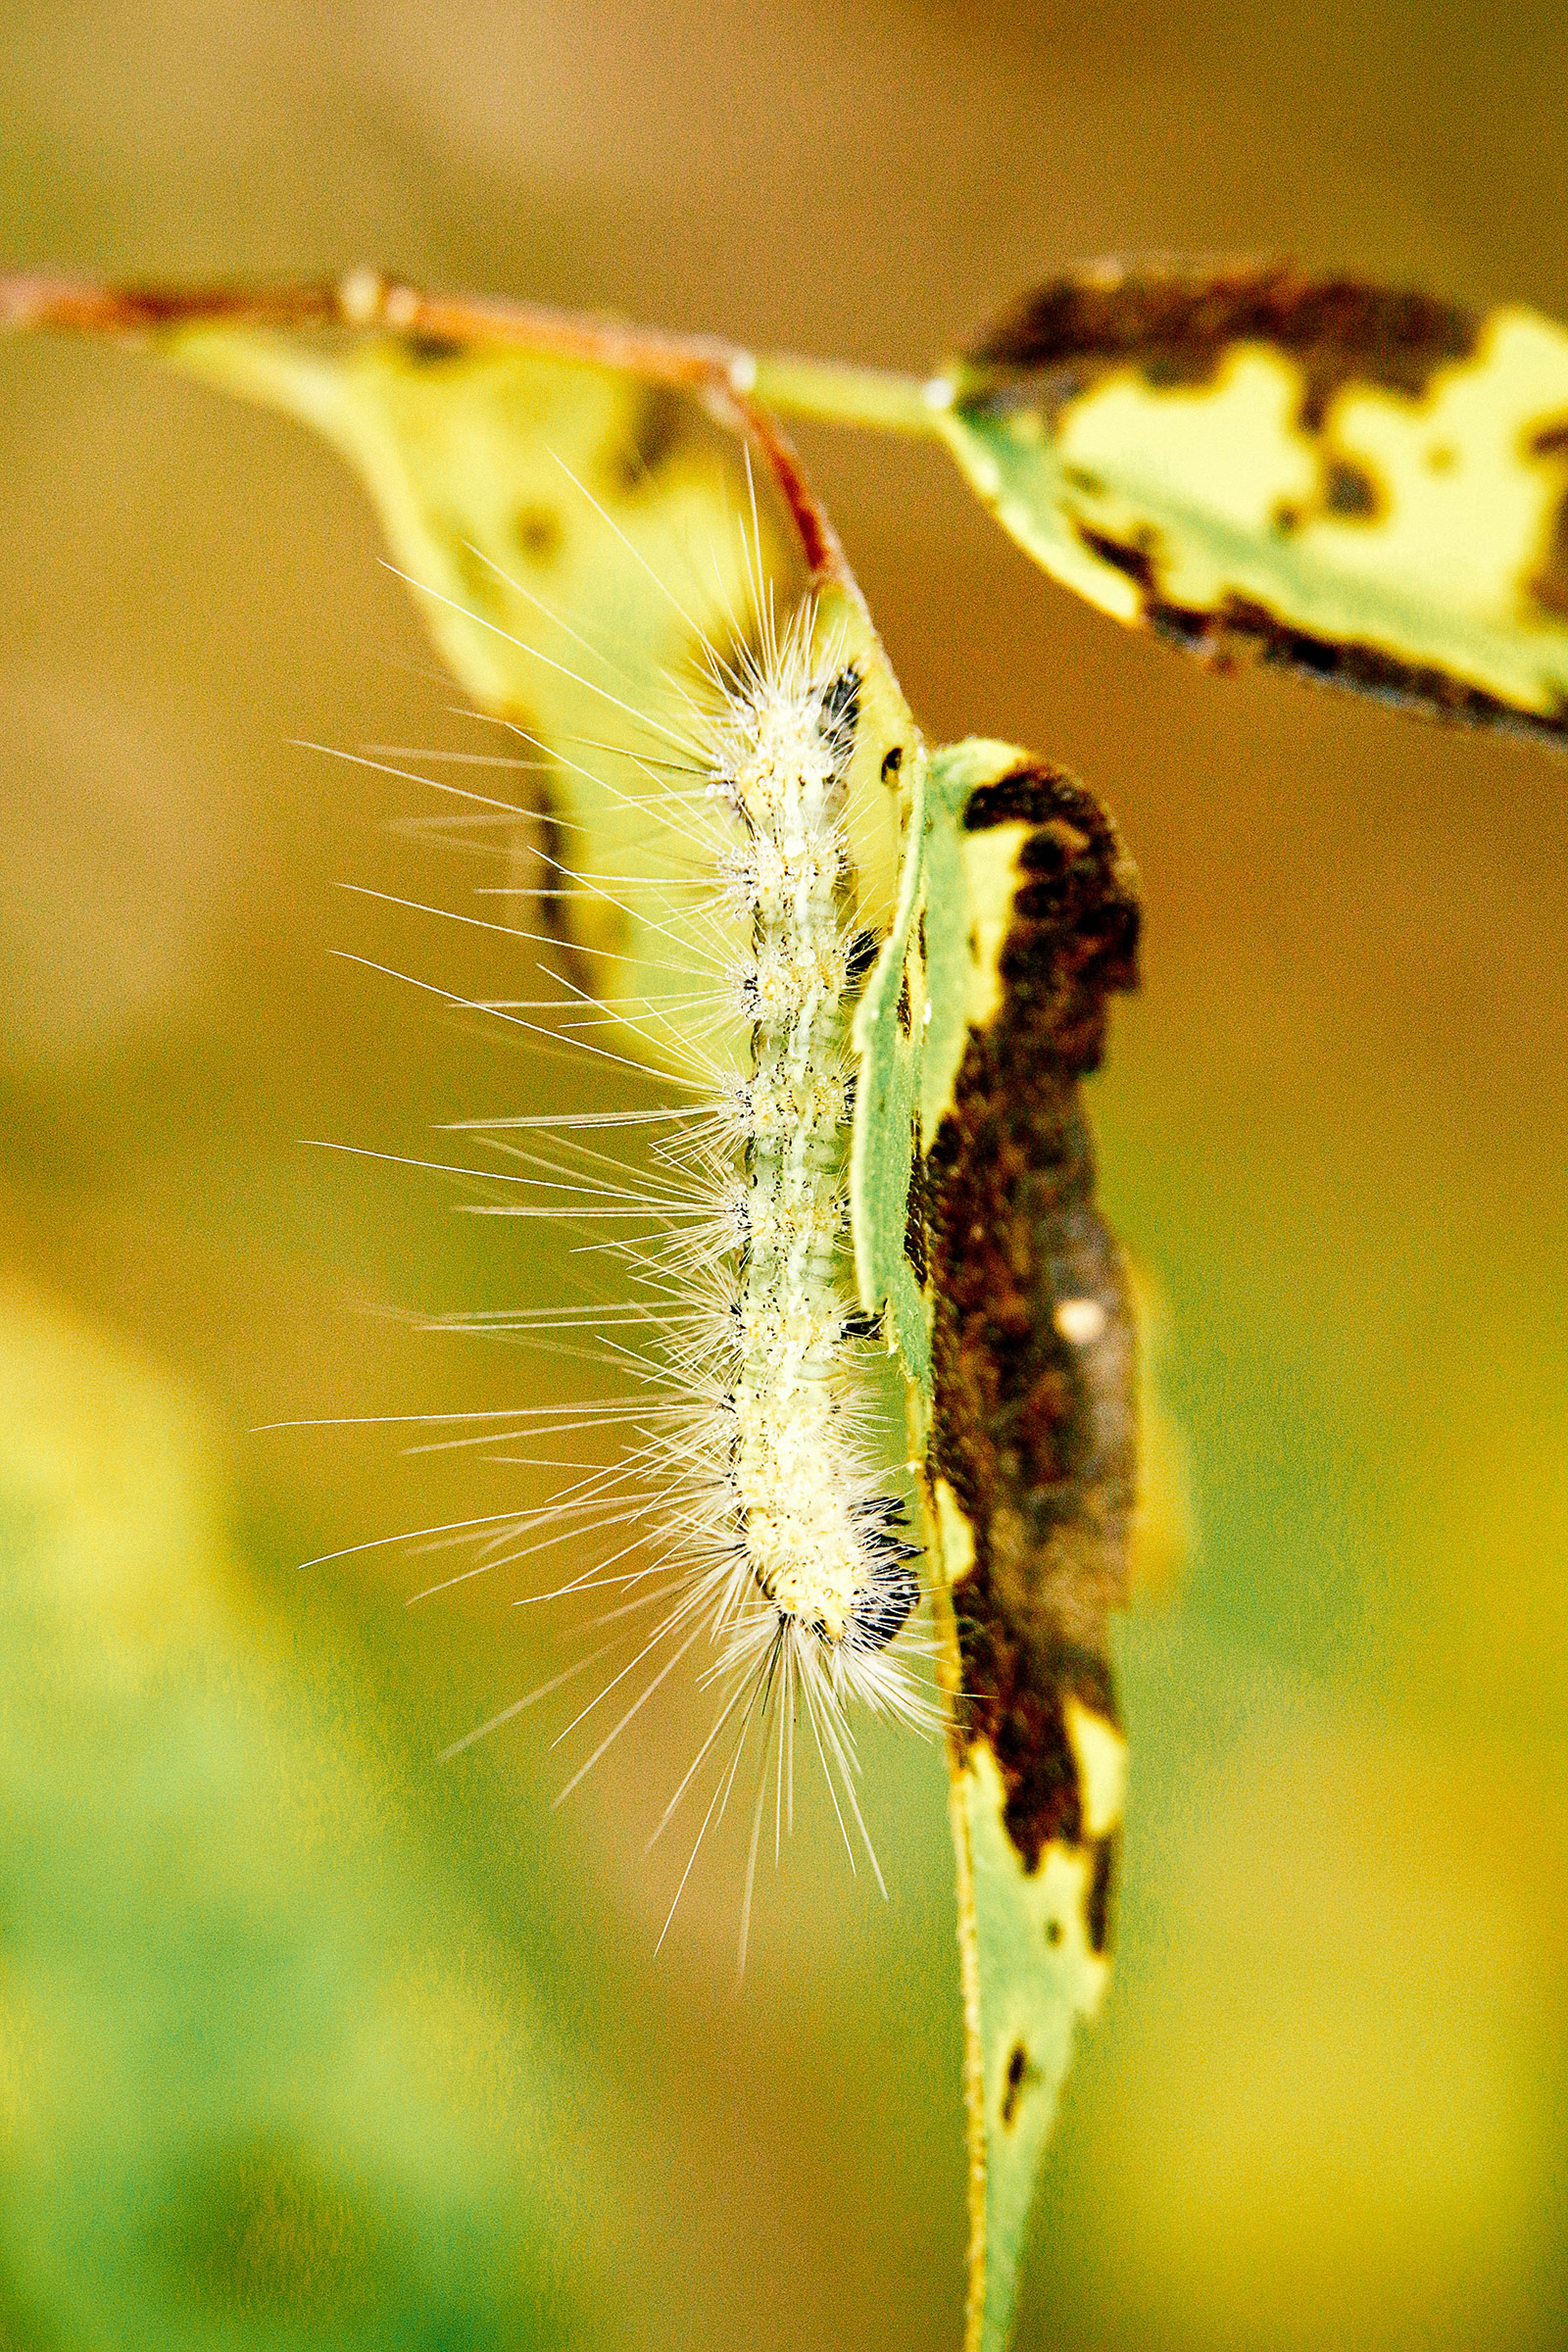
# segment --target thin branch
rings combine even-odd
[[[945,388],[891,372],[786,355],[761,357],[716,338],[651,330],[607,315],[577,314],[487,296],[427,293],[370,268],[357,266],[333,283],[286,283],[270,286],[197,286],[119,285],[34,273],[0,274],[0,330],[36,329],[133,337],[208,322],[281,329],[374,329],[434,340],[516,345],[542,355],[627,370],[668,385],[756,397],[788,412],[877,429],[931,434]]]
[[[355,268],[334,283],[191,287],[118,285],[25,273],[0,276],[0,331],[48,330],[140,340],[204,323],[279,330],[376,330],[428,341],[514,346],[543,356],[619,369],[696,394],[720,423],[750,440],[772,473],[797,527],[812,586],[836,585],[854,601],[870,626],[863,599],[832,523],[772,410],[774,405],[828,420],[885,429],[932,432],[942,390],[895,374],[780,355],[760,361],[743,348],[710,338],[649,330],[610,317],[582,315],[484,296],[428,294],[369,268]]]

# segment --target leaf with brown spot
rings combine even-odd
[[[1125,1757],[1108,1667],[1107,1616],[1125,1597],[1135,1503],[1137,1391],[1131,1298],[1118,1249],[1094,1205],[1094,1165],[1078,1081],[1102,1059],[1109,995],[1135,985],[1140,913],[1136,875],[1108,817],[1082,785],[1007,745],[971,741],[931,755],[926,926],[932,998],[923,1114],[934,1394],[927,1470],[928,1536],[943,1678],[954,1711],[949,1744],[964,1984],[971,2194],[969,2352],[1000,2352],[1009,2338],[1030,2206],[1078,2022],[1095,2014],[1106,1975],[1111,1885]]]
[[[1142,622],[1208,658],[1246,654],[1448,717],[1514,726],[1562,742],[1568,728],[1568,331],[1521,307],[1483,312],[1269,265],[1219,270],[1098,270],[1052,284],[1022,302],[948,368],[954,395],[941,425],[966,476],[1006,528],[1056,578],[1122,621]]]
[[[626,1008],[642,1057],[690,1068],[683,1000],[710,991],[703,927],[711,883],[670,872],[667,830],[648,821],[648,800],[668,790],[707,676],[705,646],[725,657],[759,633],[755,580],[774,580],[783,611],[805,585],[805,563],[763,467],[758,467],[760,553],[752,545],[752,490],[740,442],[714,425],[694,394],[642,383],[636,376],[510,349],[384,335],[303,336],[248,326],[200,324],[163,331],[156,348],[178,368],[297,416],[325,435],[361,475],[443,658],[479,707],[516,728],[496,745],[539,770],[517,799],[549,812],[547,909],[578,958],[577,982],[600,1001]]]
[[[482,709],[514,724],[513,748],[544,770],[530,801],[548,813],[546,908],[578,960],[577,985],[626,1017],[621,1049],[685,1078],[711,1058],[712,875],[672,858],[670,824],[651,821],[650,806],[691,782],[695,710],[713,704],[713,666],[761,642],[764,601],[777,626],[810,595],[814,657],[855,674],[857,720],[847,782],[847,826],[860,918],[879,944],[894,921],[902,826],[921,756],[919,735],[836,538],[776,423],[761,413],[622,370],[499,345],[371,332],[307,336],[248,325],[200,323],[161,329],[157,348],[177,367],[300,416],[326,436],[362,476],[444,659]],[[879,1312],[887,1290],[866,1288],[866,1311]],[[863,1247],[858,1253],[864,1282],[874,1274]]]

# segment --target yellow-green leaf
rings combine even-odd
[[[709,1066],[714,1048],[714,875],[669,804],[691,762],[694,716],[713,702],[714,666],[808,611],[812,662],[854,673],[856,721],[845,816],[859,922],[877,943],[887,939],[898,899],[902,832],[924,760],[919,734],[858,593],[848,575],[814,579],[762,462],[749,474],[739,440],[712,427],[696,397],[606,368],[538,358],[511,347],[454,345],[377,334],[313,340],[250,328],[199,325],[164,335],[165,356],[226,389],[270,402],[316,425],[362,475],[447,662],[482,708],[514,722],[549,767],[543,799],[557,824],[554,917],[582,957],[582,988],[626,1019],[623,1047],[686,1079]],[[883,1150],[889,1105],[864,1087],[858,1121],[857,1261],[865,1310],[889,1303],[912,1378],[930,1380],[923,1325],[903,1267],[902,1237],[910,1167],[909,1119],[891,1160]],[[880,1238],[894,1211],[869,1219],[872,1197],[896,1206],[900,1238],[890,1253]]]
[[[921,1149],[919,1109],[923,1054],[929,1011],[922,954],[927,900],[925,859],[929,821],[925,749],[916,742],[910,760],[897,918],[867,981],[855,1017],[854,1041],[858,1062],[851,1166],[851,1202],[859,1295],[869,1312],[887,1307],[891,1335],[911,1385],[912,1432],[923,1448],[931,1397],[931,1363],[923,1268],[910,1259],[910,1185]]]
[[[1004,1827],[1005,1791],[994,1755],[982,1742],[953,1786],[954,1836],[967,1844],[973,1925],[978,2070],[971,2074],[970,2101],[978,2111],[985,2154],[982,2268],[971,2278],[970,2343],[977,2352],[1004,2352],[1010,2338],[1039,2172],[1071,2058],[1077,2026],[1097,2015],[1108,1972],[1107,1954],[1093,1949],[1086,1925],[1092,1888],[1090,1855],[1080,1846],[1054,1841],[1031,1872]]]
[[[1099,271],[1056,282],[1022,302],[947,369],[954,396],[942,424],[960,466],[1004,525],[1052,574],[1120,620],[1147,623],[1203,655],[1254,651],[1267,661],[1446,715],[1568,736],[1568,331],[1521,307],[1484,313],[1271,267],[1223,271]]]
[[[542,788],[520,797],[547,808],[555,828],[547,909],[581,959],[577,979],[587,994],[625,1017],[624,1047],[689,1080],[713,1052],[715,873],[695,854],[674,797],[689,784],[695,720],[713,704],[715,667],[785,628],[808,596],[812,660],[856,672],[857,726],[847,784],[847,826],[859,920],[878,942],[890,929],[897,897],[902,823],[920,757],[918,733],[858,593],[846,576],[814,579],[764,462],[749,469],[740,440],[713,427],[697,397],[613,369],[542,358],[512,348],[372,334],[316,338],[206,323],[166,332],[164,356],[228,390],[269,402],[317,426],[351,463],[365,483],[446,661],[480,708],[513,722],[547,768]]]
[[[198,325],[164,335],[163,355],[223,388],[270,403],[317,426],[361,474],[444,659],[479,708],[514,723],[520,735],[497,746],[546,766],[519,800],[546,808],[554,821],[549,914],[578,955],[577,983],[634,1023],[643,1058],[691,1074],[692,1040],[710,1029],[711,953],[706,930],[713,881],[672,856],[667,805],[680,762],[690,763],[693,701],[710,688],[709,650],[724,660],[759,637],[758,583],[765,580],[786,616],[805,586],[801,562],[762,473],[755,512],[740,444],[711,425],[694,397],[605,368],[538,358],[514,348],[455,345],[374,334],[315,340],[249,328]],[[893,852],[882,886],[891,903]]]
[[[931,755],[926,929],[934,1006],[924,1109],[935,1397],[926,1483],[927,1535],[944,1677],[954,1707],[950,1748],[964,1974],[971,2194],[969,2352],[1002,2352],[1010,2332],[1029,2210],[1078,2021],[1093,2014],[1104,1984],[1125,1757],[1108,1662],[1107,1614],[1125,1598],[1135,1503],[1137,1387],[1131,1300],[1119,1250],[1095,1206],[1093,1154],[1077,1082],[1102,1057],[1109,995],[1135,985],[1139,914],[1136,876],[1109,817],[1077,781],[1005,744],[973,741]]]

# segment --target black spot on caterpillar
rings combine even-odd
[[[874,932],[868,929],[861,929],[856,933],[850,944],[846,961],[846,976],[849,986],[856,987],[864,979],[877,957],[880,944]]]

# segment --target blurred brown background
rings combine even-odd
[[[1265,679],[1220,682],[1077,606],[1030,569],[925,450],[803,433],[907,691],[932,737],[1000,733],[1071,760],[1116,808],[1147,881],[1146,994],[1121,1014],[1097,1107],[1109,1210],[1168,1303],[1167,1388],[1191,1445],[1202,1544],[1178,1591],[1143,1598],[1119,1643],[1134,1759],[1118,1966],[1104,2020],[1081,2050],[1048,2174],[1021,2341],[1057,2347],[1551,2347],[1568,2340],[1568,763]],[[9,1266],[194,1396],[220,1444],[257,1590],[353,1671],[396,1804],[484,1915],[498,1999],[525,1990],[555,2050],[593,2052],[596,2074],[564,2073],[557,2240],[606,2345],[952,2346],[958,2327],[962,2186],[949,1864],[936,1755],[873,1742],[867,1788],[893,1899],[851,1878],[817,1822],[763,1897],[745,1987],[732,1988],[733,1873],[709,1873],[656,1963],[660,1905],[624,1799],[683,1755],[697,1701],[552,1815],[561,1773],[536,1714],[443,1770],[434,1751],[548,1670],[549,1635],[483,1583],[406,1612],[419,1565],[378,1550],[297,1575],[300,1558],[475,1508],[473,1467],[337,1433],[249,1434],[284,1417],[510,1401],[540,1376],[514,1354],[418,1333],[393,1309],[504,1305],[544,1281],[541,1255],[411,1173],[305,1151],[304,1138],[424,1153],[433,1122],[544,1099],[536,1072],[332,949],[507,994],[494,957],[334,890],[346,881],[457,905],[464,877],[397,821],[429,809],[414,789],[297,746],[471,742],[353,483],[304,433],[101,350],[19,345],[1,351],[0,1210]],[[1050,7],[380,0],[54,8],[12,0],[0,65],[6,259],[164,277],[328,271],[363,258],[410,274],[917,369],[1034,277],[1101,252],[1265,250],[1568,316],[1568,51],[1558,7]]]

